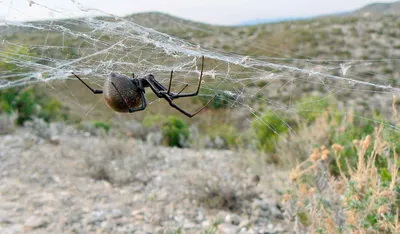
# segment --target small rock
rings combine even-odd
[[[259,217],[266,218],[267,218],[267,219],[271,217],[271,211],[269,210],[261,210],[259,214]]]
[[[155,229],[152,225],[148,224],[144,224],[142,227],[142,230],[146,233],[153,233],[154,229]]]
[[[246,228],[250,226],[250,221],[246,219],[244,220],[242,220],[239,225],[239,228]]]
[[[145,217],[142,215],[136,215],[134,216],[135,220],[144,220]]]
[[[58,138],[60,137],[54,136],[50,138],[49,141],[51,144],[58,145],[60,144],[60,139]]]
[[[275,231],[278,233],[284,233],[285,232],[285,228],[281,226],[283,225],[279,224],[275,227]]]
[[[117,219],[123,216],[122,212],[120,211],[122,210],[117,209],[113,209],[111,212],[111,217],[115,219]]]
[[[137,234],[142,233],[147,233],[143,231],[139,231],[137,225],[133,224],[126,224],[128,225],[124,225],[117,228],[117,233],[133,233]]]
[[[92,215],[90,222],[91,223],[101,222],[105,220],[105,213],[102,211],[94,211],[93,210]]]
[[[262,201],[261,203],[260,201],[260,208],[263,210],[270,210],[270,205],[267,203]]]
[[[219,136],[216,136],[214,140],[214,144],[215,148],[219,149],[223,149],[227,147],[226,146],[225,142],[223,138]]]
[[[192,229],[196,227],[196,224],[193,223],[188,220],[185,220],[184,225],[183,223],[183,228],[186,229]]]
[[[132,216],[141,215],[145,214],[144,213],[144,211],[139,209],[137,210],[133,210],[131,213]]]
[[[205,218],[203,211],[204,210],[199,209],[197,213],[196,220],[197,222],[201,223]]]
[[[15,223],[13,221],[8,218],[4,217],[0,217],[0,224],[10,224]]]
[[[239,228],[236,226],[231,224],[225,223],[224,224],[220,224],[218,227],[217,232],[216,234],[233,234],[238,232]]]
[[[162,143],[163,138],[161,133],[159,132],[151,132],[146,136],[146,140],[148,144],[155,146],[161,145]]]
[[[202,222],[202,226],[205,227],[209,227],[211,224],[212,223],[208,220],[206,220]]]
[[[13,224],[15,225],[7,226],[7,231],[1,233],[25,233],[20,230],[23,230],[23,225],[19,224]],[[1,230],[4,231],[4,229]]]
[[[42,217],[32,216],[31,216],[25,221],[25,225],[24,225],[26,228],[33,229],[41,228],[47,226],[48,222],[47,220]]]
[[[225,218],[225,222],[228,223],[235,225],[239,225],[241,221],[241,217],[239,215],[233,214],[228,214]]]

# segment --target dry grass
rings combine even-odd
[[[83,150],[86,151],[84,157],[86,172],[89,176],[96,180],[104,180],[116,185],[123,185],[134,182],[143,183],[145,186],[152,178],[147,171],[148,164],[158,156],[154,155],[149,155],[150,153],[145,152],[136,146],[133,140],[124,141],[112,138],[108,138],[104,139],[93,139],[91,144],[84,147]]]
[[[247,178],[247,176],[234,173],[224,174],[216,170],[215,171],[203,172],[205,173],[199,172],[189,180],[189,185],[191,189],[191,197],[207,207],[214,209],[220,209],[241,212],[249,205],[250,205],[254,198],[258,197],[261,192],[256,189],[257,181]]]
[[[15,125],[16,120],[18,117],[19,116],[15,113],[14,113],[10,115],[4,114],[0,115],[0,135],[4,134],[8,134],[13,132],[14,131],[16,126]]]
[[[309,126],[303,121],[298,121],[298,125],[301,126],[298,132],[292,132],[286,136],[286,141],[279,141],[277,144],[277,154],[280,156],[276,159],[281,165],[287,166],[291,168],[301,162],[307,159],[307,155],[313,150],[313,145],[326,145],[329,141],[329,133],[331,125],[330,126],[328,115],[330,115],[326,112],[321,116],[316,118],[313,125]]]
[[[340,175],[336,178],[329,174],[328,164],[331,159],[338,162],[345,147],[338,144],[333,144],[330,150],[324,147],[316,148],[307,160],[298,165],[290,174],[290,178],[293,183],[294,188],[285,195],[284,200],[288,213],[295,219],[297,229],[304,232],[321,233],[400,233],[399,215],[400,195],[400,187],[398,175],[398,157],[394,150],[390,151],[391,145],[381,138],[382,127],[375,128],[375,133],[360,140],[354,140],[353,144],[357,151],[358,164],[354,169],[348,164],[348,176],[339,165]],[[377,168],[376,163],[377,158],[383,158],[387,163],[386,168]]]

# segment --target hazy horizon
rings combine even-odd
[[[354,0],[350,1],[342,0],[323,2],[319,0],[300,0],[296,1],[290,0],[273,1],[265,0],[250,0],[243,4],[243,2],[238,0],[221,0],[217,1],[207,0],[200,1],[174,0],[169,1],[159,0],[138,0],[134,1],[116,0],[111,4],[105,0],[84,0],[80,1],[72,0],[61,0],[56,2],[49,0],[40,0],[36,1],[24,0],[0,0],[0,21],[28,21],[57,19],[109,14],[119,16],[123,16],[143,12],[161,12],[187,19],[211,24],[228,25],[233,25],[256,20],[270,19],[301,18],[351,11],[362,7],[368,4],[382,2],[389,2],[382,0]]]

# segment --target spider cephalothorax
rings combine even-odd
[[[197,90],[192,93],[181,93],[188,85],[186,84],[182,90],[177,93],[171,92],[171,86],[173,75],[173,71],[171,71],[170,80],[168,89],[164,87],[161,83],[156,80],[154,76],[150,74],[142,78],[135,78],[134,74],[131,78],[124,75],[112,73],[106,80],[104,86],[104,90],[94,90],[76,75],[71,73],[76,77],[88,88],[95,94],[100,94],[104,93],[104,99],[109,107],[118,112],[127,112],[131,113],[136,111],[140,111],[145,109],[147,105],[145,94],[145,88],[149,88],[156,94],[158,98],[164,98],[171,106],[187,116],[192,117],[196,115],[214,100],[215,96],[204,106],[194,113],[190,114],[174,103],[172,100],[183,97],[189,97],[198,95],[200,88],[203,74],[204,62],[204,55],[202,58],[202,65]]]

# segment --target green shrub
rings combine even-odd
[[[279,113],[270,111],[266,111],[259,119],[255,120],[252,124],[252,128],[255,133],[259,149],[261,149],[267,152],[274,152],[277,140],[279,140],[279,136],[283,133],[287,132],[289,128],[294,122],[287,118],[286,118]]]
[[[331,161],[329,169],[333,175],[339,175],[339,166],[346,175],[349,169],[348,166],[354,168],[358,160],[357,151],[353,143],[353,139],[361,139],[374,132],[375,125],[367,121],[356,121],[354,122],[347,123],[340,126],[334,125],[336,124],[331,125],[330,142],[332,144],[336,143],[342,145],[344,148],[341,154],[342,156],[339,160],[335,161]],[[340,162],[340,165],[336,164]]]
[[[46,96],[41,99],[40,98],[38,102],[41,108],[38,114],[38,117],[43,119],[47,122],[61,118],[66,119],[66,116],[61,116],[62,111],[62,107],[60,102],[57,100],[51,98],[51,97]]]
[[[301,99],[298,103],[297,107],[299,111],[299,116],[303,119],[308,122],[314,122],[316,118],[326,111],[329,105],[329,101],[327,98],[323,98],[316,96],[309,96]]]
[[[11,47],[1,54],[3,55],[4,59],[0,60],[0,70],[18,72],[26,71],[26,69],[21,67],[17,66],[14,61],[16,60],[20,62],[28,62],[32,56],[32,53],[30,52],[29,48],[21,46],[15,48]]]
[[[93,123],[95,128],[101,128],[105,130],[105,132],[107,132],[108,133],[111,127],[111,125],[107,123],[105,123],[101,121],[97,121]]]
[[[399,205],[400,187],[398,180],[398,154],[387,154],[390,144],[384,141],[381,135],[382,127],[377,127],[374,133],[361,139],[353,139],[354,154],[352,158],[358,158],[352,170],[346,172],[339,168],[339,176],[335,176],[328,172],[328,161],[335,161],[343,157],[345,147],[339,144],[332,144],[332,153],[326,148],[315,149],[308,159],[295,167],[289,175],[294,185],[284,196],[285,207],[291,207],[301,224],[300,229],[307,233],[400,233]],[[382,167],[376,160],[386,152],[387,156],[383,157],[386,166]],[[341,213],[345,215],[341,217],[337,215]]]
[[[219,109],[226,108],[230,107],[233,103],[235,103],[237,96],[235,95],[231,95],[227,93],[224,92],[217,95],[213,101],[209,104],[208,108],[215,109]],[[212,91],[206,90],[205,90],[201,93],[204,94],[209,94],[204,96],[198,97],[198,99],[202,104],[203,105],[207,104],[211,97],[211,96],[215,95]]]
[[[143,126],[149,128],[151,128],[157,126],[161,126],[163,122],[164,116],[157,114],[153,114],[155,115],[146,115],[144,119],[142,121]]]
[[[377,125],[375,121],[359,118],[354,118],[353,114],[347,115],[343,114],[333,117],[331,113],[330,133],[329,138],[329,144],[339,144],[343,146],[342,156],[339,160],[331,161],[329,168],[331,173],[334,175],[339,175],[339,166],[344,174],[348,175],[350,168],[354,168],[357,164],[358,158],[357,150],[354,146],[353,139],[361,139],[373,134]],[[379,136],[384,140],[391,143],[394,147],[390,147],[390,153],[394,153],[394,149],[399,152],[400,143],[398,139],[400,139],[400,133],[390,128],[383,128]],[[384,156],[378,154],[375,160],[375,164],[379,170],[388,167]],[[391,126],[383,118],[378,115],[376,115],[372,118],[378,121],[385,126]],[[371,155],[371,151],[367,151],[366,154]],[[361,116],[362,114],[358,112],[357,116]],[[366,116],[365,112],[362,116]]]
[[[21,125],[28,120],[32,120],[32,117],[36,117],[41,118],[48,122],[56,119],[61,116],[61,104],[56,100],[35,88],[29,87],[16,87],[3,90],[0,91],[0,113],[5,113],[10,114],[14,112],[18,113],[17,123]],[[28,47],[21,46],[17,47],[10,47],[3,53],[4,59],[0,61],[0,70],[5,71],[12,71],[13,74],[21,72],[30,72],[27,68],[18,66],[16,62],[28,63],[31,59],[32,61],[33,53]],[[15,78],[9,78],[9,80],[13,80]]]
[[[61,104],[56,100],[30,87],[26,88],[17,87],[4,90],[0,91],[0,113],[5,113],[10,114],[14,112],[18,113],[17,123],[21,125],[28,120],[32,120],[32,117],[37,117],[42,118],[48,122],[52,120],[58,119],[61,115]]]
[[[341,28],[333,28],[331,32],[333,36],[334,35],[343,35],[343,32]]]
[[[236,128],[230,125],[224,124],[220,124],[222,125],[214,126],[210,129],[209,130],[209,135],[213,138],[217,137],[218,136],[223,138],[227,147],[229,148],[233,148],[237,146],[237,142],[239,138],[239,136],[238,132]]]
[[[174,116],[170,116],[167,120],[162,127],[162,130],[163,138],[168,146],[174,146],[179,147],[181,148],[185,146],[185,142],[187,142],[188,141],[190,136],[190,132],[188,127],[185,122],[178,118]]]

